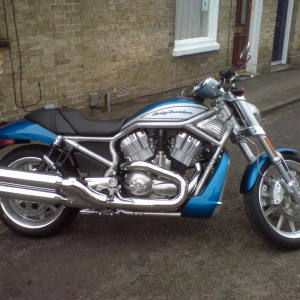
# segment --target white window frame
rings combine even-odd
[[[210,0],[209,17],[208,33],[208,37],[191,38],[191,39],[175,40],[175,46],[173,50],[173,57],[176,57],[180,56],[193,54],[205,52],[219,50],[221,45],[217,43],[217,32],[218,20],[219,4],[219,0]]]

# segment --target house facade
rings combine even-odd
[[[54,104],[59,107],[65,105],[85,110],[89,108],[89,95],[98,93],[100,102],[106,93],[110,93],[112,103],[126,101],[132,99],[159,99],[172,91],[197,83],[203,78],[209,76],[217,76],[220,69],[234,65],[238,67],[242,64],[238,56],[245,43],[250,41],[252,58],[247,64],[246,71],[255,74],[269,72],[272,65],[287,65],[298,66],[300,62],[300,0],[129,0],[5,0],[0,3],[0,110],[2,121],[19,119],[28,111],[43,107],[47,104]]]

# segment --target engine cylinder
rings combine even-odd
[[[145,161],[151,157],[154,156],[154,152],[151,148],[149,143],[149,139],[148,135],[144,132],[140,131],[129,135],[122,140],[120,145],[121,149],[125,156],[130,158],[131,161]]]
[[[173,158],[186,166],[191,166],[194,158],[195,158],[202,153],[203,149],[202,144],[200,141],[184,132],[181,132],[176,136],[175,141],[173,148],[170,153],[170,156]]]

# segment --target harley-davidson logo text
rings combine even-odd
[[[182,110],[184,111],[178,111],[171,110],[167,111],[155,112],[152,116],[162,115],[177,114],[193,114],[193,113],[188,111]]]

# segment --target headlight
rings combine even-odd
[[[194,90],[197,94],[199,96],[205,99],[206,98],[208,98],[213,99],[221,96],[221,93],[219,87],[219,82],[212,78],[207,78],[203,80],[202,80]]]
[[[258,122],[259,124],[261,120],[261,116],[259,111],[253,104],[247,103],[248,106],[251,111],[255,117]]]

